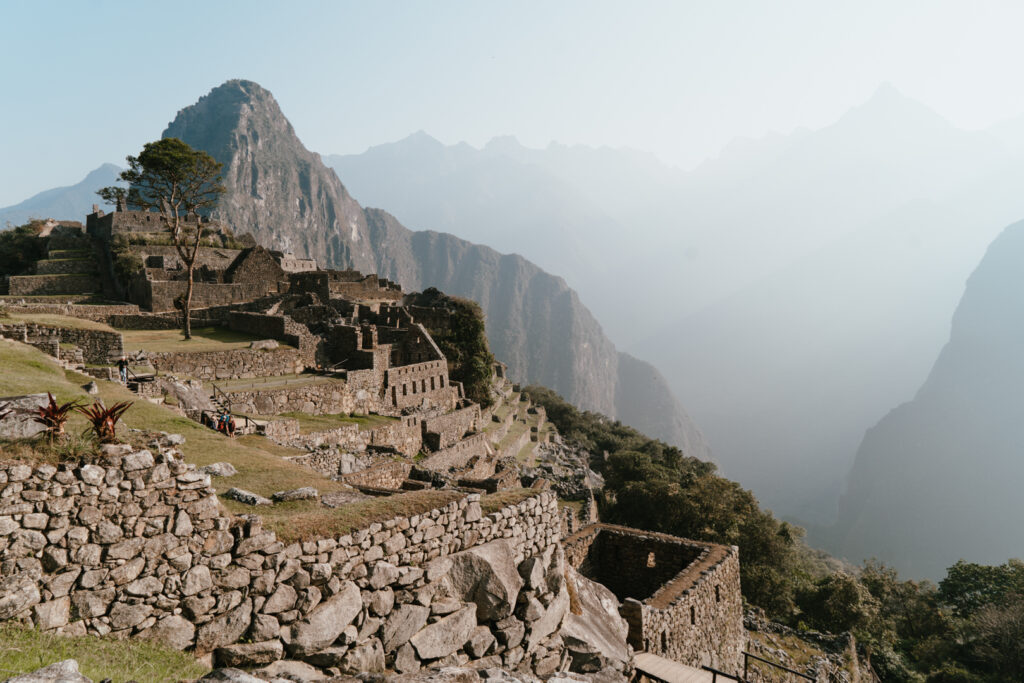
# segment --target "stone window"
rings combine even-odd
[[[661,650],[662,654],[667,653],[668,647],[668,642],[667,631],[661,631]]]
[[[424,393],[427,391],[426,386],[426,379],[421,379],[421,389]]]
[[[656,563],[655,552],[651,551],[648,555],[646,565],[648,568],[652,568],[656,567]]]
[[[690,609],[690,622],[691,626],[696,624],[696,619],[695,606],[691,606]]]
[[[417,382],[413,379],[412,386],[412,392],[414,395],[417,394]]]
[[[430,387],[431,391],[434,391],[436,387],[435,386],[435,377],[432,376],[430,379]]]
[[[407,397],[408,393],[408,387],[406,383],[402,383],[402,395]]]
[[[442,374],[439,378],[440,387],[443,388],[445,387],[445,378]]]
[[[720,586],[716,584],[715,589],[715,599],[716,603],[721,601],[720,590]]]

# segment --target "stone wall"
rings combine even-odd
[[[117,316],[138,314],[139,310],[136,304],[98,305],[57,303],[30,303],[22,305],[11,305],[8,310],[15,313],[61,315],[70,316],[108,324],[114,327],[122,327],[111,321]]]
[[[266,350],[252,349],[233,349],[221,351],[193,352],[146,352],[146,358],[161,373],[182,375],[205,380],[269,377],[302,372],[306,369],[298,349],[279,348]]]
[[[99,281],[95,275],[87,274],[62,274],[52,275],[10,276],[8,293],[12,296],[27,295],[33,295],[40,296],[45,295],[78,294],[94,292],[99,289]]]
[[[353,486],[362,486],[388,490],[400,490],[404,481],[408,478],[412,468],[412,463],[407,461],[393,460],[386,460],[359,471],[344,475],[341,480]]]
[[[193,288],[192,305],[197,308],[225,305],[235,303],[241,303],[279,292],[278,283],[213,283],[195,282]],[[175,301],[185,293],[187,282],[175,280],[144,280],[138,282],[132,291],[133,302],[144,308],[155,312],[176,310]]]
[[[311,414],[336,414],[358,412],[375,412],[387,415],[387,408],[371,398],[361,402],[346,382],[326,379],[315,383],[306,383],[276,388],[260,389],[258,384],[251,389],[228,391],[235,412],[253,415],[271,416],[289,412],[303,412]]]
[[[494,472],[496,461],[488,445],[486,434],[479,433],[470,436],[451,446],[431,454],[419,464],[423,468],[437,472],[457,474],[466,478],[482,479],[491,476]]]
[[[480,421],[480,410],[478,405],[474,404],[447,414],[425,419],[423,428],[425,444],[432,450],[439,450],[453,445],[464,437],[467,433],[476,429]]]
[[[208,476],[183,463],[171,447],[156,453],[111,447],[103,464],[30,465],[14,462],[0,463],[0,620],[28,621],[43,631],[156,639],[167,646],[212,653],[221,665],[254,665],[288,657],[348,671],[417,670],[422,663],[455,664],[492,655],[496,663],[514,667],[524,662],[533,670],[554,670],[565,657],[556,630],[568,611],[568,595],[563,582],[556,499],[547,492],[484,516],[477,496],[469,495],[423,514],[399,517],[342,535],[284,544],[253,515],[235,519],[222,513]],[[516,604],[542,598],[519,618]],[[476,589],[478,581],[488,581],[486,591]]]
[[[381,425],[373,429],[362,429],[355,423],[341,425],[333,429],[296,435],[283,441],[274,439],[280,443],[290,446],[309,449],[334,446],[344,450],[360,452],[371,448],[392,450],[408,457],[414,456],[421,451],[422,443],[421,429],[418,419],[414,417],[406,417],[398,422]]]
[[[90,256],[85,258],[74,258],[44,259],[36,262],[35,269],[35,274],[40,275],[73,274],[93,274],[96,270],[96,264],[95,259]]]
[[[430,402],[436,401],[440,396],[450,396],[450,392],[444,392],[448,387],[448,371],[447,362],[443,360],[437,360],[392,368],[386,370],[386,384],[392,404],[398,409],[419,406],[426,400]]]
[[[62,327],[32,323],[0,323],[0,335],[37,346],[40,340],[55,341],[59,343],[75,345],[80,351],[83,359],[86,363],[106,364],[124,355],[123,338],[119,332]],[[58,356],[47,350],[50,355]]]
[[[737,671],[742,665],[742,652],[745,642],[739,574],[738,548],[691,541],[667,535],[596,523],[568,537],[563,542],[567,562],[582,574],[605,585],[623,602],[621,614],[630,624],[629,640],[634,649],[643,650],[697,667],[707,665],[728,672]]]

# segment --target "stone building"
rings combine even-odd
[[[629,643],[636,651],[644,651],[696,667],[709,666],[728,672],[742,669],[745,638],[737,547],[697,542],[668,535],[605,524],[593,524],[564,539],[567,562],[585,576],[606,586],[622,601],[621,613],[629,624]]]

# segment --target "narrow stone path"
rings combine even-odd
[[[683,664],[646,652],[641,652],[634,655],[634,664],[636,669],[651,678],[670,683],[712,683],[714,677],[710,672]]]

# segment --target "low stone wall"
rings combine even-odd
[[[500,448],[496,454],[499,459],[508,458],[515,458],[523,447],[530,443],[532,436],[530,429],[528,428],[519,433],[521,434],[504,445],[504,447]]]
[[[418,420],[413,417],[404,417],[402,421],[379,426],[371,430],[362,429],[355,423],[341,425],[333,429],[296,435],[285,440],[274,439],[284,445],[301,448],[314,449],[333,446],[350,451],[360,452],[372,447],[379,449],[389,449],[410,458],[420,452],[422,445],[421,429]]]
[[[97,268],[95,259],[91,257],[84,258],[45,259],[36,262],[35,271],[37,275],[78,274],[94,274]]]
[[[138,306],[131,304],[91,305],[87,304],[47,303],[29,303],[22,305],[12,305],[9,310],[15,313],[61,315],[70,316],[108,324],[114,327],[123,327],[111,321],[119,316],[138,314]]]
[[[325,380],[320,382],[266,389],[255,388],[247,390],[227,392],[236,413],[270,416],[283,413],[300,411],[310,414],[335,414],[355,412],[360,406],[345,382]]]
[[[300,433],[300,425],[298,420],[294,418],[282,418],[274,420],[267,420],[263,428],[262,432],[265,437],[279,443],[287,442],[289,440],[298,437]]]
[[[423,428],[425,444],[432,450],[438,450],[449,447],[461,440],[467,433],[477,428],[480,421],[480,410],[478,405],[474,404],[447,414],[425,419]]]
[[[594,524],[566,538],[563,543],[567,562],[582,574],[605,585],[623,601],[621,614],[630,623],[629,641],[635,650],[643,650],[697,667],[708,665],[724,671],[737,671],[742,665],[742,652],[745,642],[739,574],[738,548],[697,542],[662,534],[603,524]]]
[[[244,349],[236,349],[221,351],[193,352],[146,352],[146,358],[160,373],[182,375],[205,380],[232,379],[266,377],[300,373],[306,369],[297,349],[279,348],[270,350]]]
[[[353,486],[362,486],[394,491],[402,489],[402,484],[408,477],[412,469],[412,463],[405,461],[390,460],[381,462],[362,470],[342,476],[343,481]]]
[[[59,358],[59,352],[53,353],[47,348],[51,340],[55,340],[59,343],[70,344],[78,347],[85,362],[97,364],[107,364],[124,354],[123,338],[120,333],[105,331],[63,327],[33,323],[0,323],[0,335],[37,346],[40,340],[46,340],[45,351]]]
[[[65,275],[50,275],[10,276],[8,293],[12,296],[27,295],[50,295],[91,293],[99,290],[99,281],[95,275],[87,274],[69,274]]]
[[[210,307],[250,301],[254,299],[278,292],[278,283],[212,283],[194,282],[192,303],[197,308]],[[142,298],[135,303],[154,312],[175,310],[175,300],[185,293],[187,282],[172,280],[147,280],[140,284],[138,295]]]
[[[0,620],[16,620],[46,631],[155,639],[171,647],[212,653],[221,665],[249,666],[289,657],[349,672],[384,670],[415,671],[424,663],[444,665],[492,656],[496,664],[552,672],[566,656],[556,630],[568,612],[555,497],[546,492],[485,516],[474,494],[422,514],[397,517],[349,534],[284,544],[253,515],[233,519],[222,512],[208,476],[181,461],[172,447],[159,453],[126,450],[98,464],[31,465],[15,462],[0,462],[0,553]],[[486,592],[475,588],[489,566],[499,568]],[[517,604],[534,600],[520,619]]]
[[[485,434],[481,433],[472,435],[448,448],[443,449],[430,455],[419,464],[422,468],[439,472],[456,471],[466,468],[474,458],[483,458],[492,456]]]
[[[506,416],[502,419],[495,415],[492,416],[492,420],[498,424],[488,432],[491,443],[497,445],[500,441],[504,439],[512,425],[515,422],[517,413],[515,409],[511,409]]]

